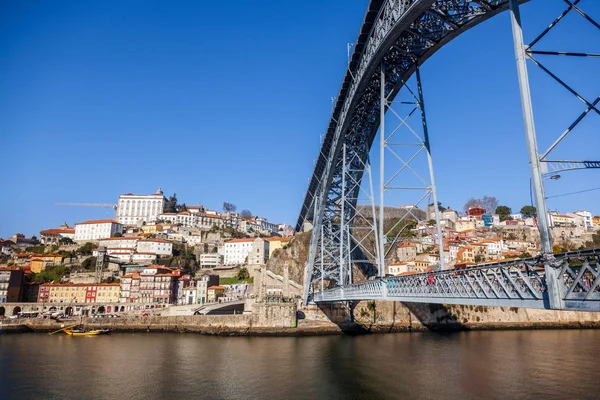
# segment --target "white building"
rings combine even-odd
[[[487,252],[488,256],[494,259],[501,256],[504,249],[504,242],[502,238],[491,238],[489,239],[485,239],[480,242],[488,247]]]
[[[224,249],[224,264],[229,265],[246,264],[246,258],[252,250],[253,243],[255,239],[253,238],[246,238],[244,239],[236,239],[225,242]]]
[[[170,256],[172,253],[172,243],[166,240],[154,239],[140,239],[137,244],[137,251],[140,253],[153,253],[159,256]]]
[[[142,239],[126,237],[121,237],[117,238],[107,238],[99,241],[99,245],[106,247],[107,255],[120,261],[127,262],[147,263],[155,261],[158,256],[170,256],[172,253],[172,243],[166,240],[152,239]]]
[[[185,227],[191,227],[208,230],[216,226],[220,228],[224,226],[224,221],[220,216],[212,214],[196,213],[192,213],[188,211],[176,213],[163,213],[157,216],[158,221],[163,221]]]
[[[206,253],[200,255],[200,268],[215,268],[222,265],[224,261],[224,259],[223,255],[216,253]]]
[[[391,263],[388,267],[388,274],[396,276],[400,275],[404,273],[412,271],[412,269],[409,269],[409,265],[405,263]]]
[[[591,212],[583,210],[579,210],[581,211],[577,211],[573,214],[580,216],[584,219],[585,225],[586,230],[590,230],[594,228],[593,220],[593,216]]]
[[[94,241],[111,237],[116,233],[122,233],[123,229],[123,225],[116,221],[112,220],[91,220],[75,224],[75,233],[74,240],[77,242]]]
[[[131,193],[120,195],[118,200],[117,209],[117,218],[118,222],[124,225],[137,225],[143,222],[149,222],[157,220],[158,216],[162,214],[166,203],[166,199],[159,187],[155,194],[145,195],[135,195]]]

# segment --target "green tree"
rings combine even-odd
[[[520,213],[524,216],[522,217],[529,218],[534,217],[538,214],[537,213],[536,207],[530,205],[526,205],[521,208]]]
[[[95,269],[95,267],[97,259],[96,257],[88,257],[82,262],[81,267],[86,270],[91,270]]]
[[[86,242],[86,243],[78,248],[76,252],[81,255],[91,255],[96,247],[95,245],[90,242]]]
[[[499,215],[500,221],[504,221],[512,219],[511,215],[512,211],[510,207],[502,205],[501,205],[497,207],[496,206],[495,213]]]
[[[76,243],[71,239],[72,238],[67,237],[63,237],[59,240],[59,244],[64,245],[72,245]]]
[[[483,261],[481,256],[480,255],[476,255],[474,258],[474,261],[477,263],[479,263]]]
[[[436,221],[435,219],[431,219],[427,221],[427,224],[430,225],[436,225]]]
[[[164,211],[162,212],[169,213],[173,213],[177,212],[176,205],[177,207],[177,196],[175,192],[173,195],[169,197],[165,204]]]
[[[236,277],[237,280],[242,281],[248,280],[251,277],[247,268],[243,267],[237,272]]]
[[[43,245],[37,245],[35,246],[31,246],[25,249],[25,252],[30,253],[43,254],[45,251],[45,246]]]
[[[123,236],[122,233],[118,232],[116,232],[111,236],[114,238],[122,237]]]

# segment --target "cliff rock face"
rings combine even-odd
[[[289,266],[289,276],[291,280],[299,284],[304,284],[304,270],[308,254],[312,231],[297,234],[290,244],[280,250],[276,250],[267,263],[267,269],[279,275],[283,275],[283,266],[287,262]],[[359,214],[355,219],[354,225],[356,228],[353,233],[356,242],[361,242],[371,254],[376,254],[374,236],[371,231],[363,229],[372,218],[372,208],[360,204],[357,208]],[[387,232],[408,212],[405,208],[385,207],[384,212],[385,228]],[[377,270],[371,263],[354,263],[353,272],[356,281],[360,281],[376,274]],[[363,260],[369,258],[360,248],[356,248],[351,257],[355,260]],[[417,208],[411,209],[411,214],[421,220],[425,218],[425,212]],[[388,258],[391,262],[395,262],[397,257],[395,252],[390,252]],[[378,207],[374,206],[378,216]],[[412,216],[406,219],[416,219]],[[398,233],[401,228],[397,228]]]
[[[275,251],[267,264],[267,269],[279,275],[283,275],[283,268],[285,263],[287,262],[289,267],[289,276],[290,280],[302,285],[304,281],[304,269],[308,254],[311,236],[311,232],[297,234],[289,244],[283,248]]]

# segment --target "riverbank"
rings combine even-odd
[[[600,329],[600,313],[508,308],[499,307],[461,306],[410,303],[360,302],[354,306],[354,323],[347,307],[334,304],[301,308],[297,314],[295,304],[255,306],[252,314],[181,316],[134,316],[118,318],[83,318],[82,323],[92,329],[110,329],[116,332],[186,332],[222,336],[305,336],[328,335],[438,331],[507,330],[570,329]],[[79,318],[57,321],[44,319],[4,320],[3,328],[6,333],[29,332],[50,332],[80,322]]]

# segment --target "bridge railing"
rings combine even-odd
[[[315,293],[314,300],[318,302],[353,300],[393,300],[437,303],[460,303],[462,299],[473,303],[479,301],[483,304],[494,305],[515,305],[548,308],[548,285],[546,281],[545,263],[550,262],[558,271],[559,289],[564,309],[600,310],[600,249],[581,252],[565,253],[550,261],[534,258],[466,268],[414,274],[371,280],[335,288]]]

